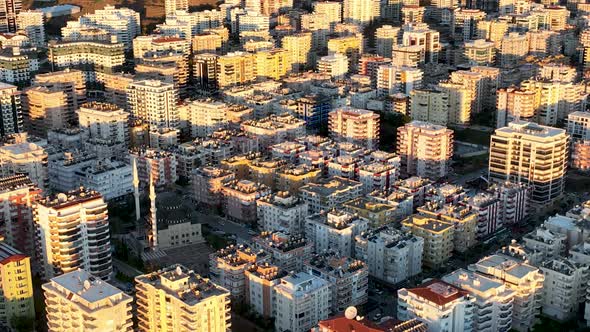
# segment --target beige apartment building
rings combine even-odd
[[[402,230],[409,232],[416,236],[424,239],[423,252],[423,258],[422,260],[423,266],[433,269],[440,267],[448,261],[452,255],[454,248],[455,229],[452,223],[420,215],[414,215],[402,221]]]
[[[199,332],[228,332],[231,328],[230,295],[227,290],[181,265],[177,264],[148,274],[142,275],[135,278],[136,288],[138,327],[138,331],[143,332],[173,331],[186,332],[190,331]]]
[[[25,127],[30,134],[40,137],[47,137],[47,132],[51,130],[63,129],[74,123],[76,119],[75,115],[68,105],[68,97],[66,93],[58,87],[46,86],[37,86],[25,90],[25,101],[23,110],[25,122]]]
[[[529,121],[534,121],[536,116],[537,99],[534,91],[529,91],[511,87],[512,88],[498,89],[497,92],[497,114],[496,127],[499,128],[506,126],[511,122],[516,120]]]
[[[196,169],[191,173],[192,179],[193,192],[195,199],[198,203],[220,208],[222,201],[222,196],[221,191],[224,184],[234,179],[235,175],[233,172],[213,166],[204,166]]]
[[[236,85],[244,84],[252,82],[256,79],[256,59],[254,54],[243,52],[232,52],[217,58],[216,70],[217,78],[217,83],[220,88]]]
[[[302,269],[304,263],[310,259],[314,250],[314,246],[312,242],[299,233],[290,234],[285,232],[275,231],[262,231],[260,235],[253,238],[253,243],[256,248],[261,250],[269,255],[273,263],[285,271],[297,271]],[[302,232],[303,226],[297,231]]]
[[[223,184],[221,191],[223,198],[223,204],[224,212],[228,218],[235,220],[242,223],[255,223],[257,219],[257,200],[271,193],[270,188],[263,184],[254,182],[247,180],[233,180]]]
[[[569,135],[566,134],[565,130],[522,121],[516,121],[503,128],[497,129],[491,137],[489,169],[489,178],[495,182],[511,181],[535,186],[531,194],[531,202],[536,205],[541,205],[549,203],[563,194],[565,175],[568,162],[568,155]]]
[[[397,152],[401,158],[401,170],[402,174],[413,175],[429,178],[435,180],[445,176],[448,174],[453,151],[453,131],[443,126],[435,125],[419,121],[414,121],[398,128],[397,145]]]
[[[475,245],[477,242],[476,238],[478,215],[471,207],[462,205],[456,205],[446,204],[439,201],[431,201],[422,206],[417,208],[417,212],[425,216],[447,222],[453,225],[455,229],[454,236],[454,250],[461,252],[465,252]]]
[[[82,269],[77,269],[67,273],[53,278],[47,283],[42,286],[45,298],[47,324],[50,331],[71,331],[75,330],[88,331],[115,332],[124,331],[129,332],[133,331],[133,325],[131,309],[133,298],[122,291]]]
[[[264,259],[266,254],[261,251],[257,251],[253,250],[249,247],[242,245],[231,245],[215,252],[209,255],[209,260],[210,276],[216,284],[227,289],[229,295],[236,301],[245,300],[247,292],[245,271],[249,269],[251,265]]]
[[[330,134],[334,140],[344,142],[350,142],[364,146],[369,149],[376,149],[379,143],[379,127],[380,117],[377,113],[367,110],[348,108],[343,108],[329,112],[329,126]]]

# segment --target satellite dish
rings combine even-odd
[[[357,315],[357,309],[353,306],[351,306],[346,309],[344,314],[346,318],[351,320],[355,318]]]

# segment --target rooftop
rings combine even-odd
[[[50,282],[44,285],[44,287],[51,287],[53,283],[63,287],[68,292],[73,295],[67,295],[71,300],[71,296],[78,296],[88,302],[93,303],[97,302],[117,296],[121,296],[123,300],[128,299],[131,301],[130,297],[117,288],[102,280],[93,276],[88,272],[79,268],[78,270],[74,271],[52,278]]]
[[[449,283],[437,279],[433,279],[415,288],[407,289],[407,291],[438,305],[443,306],[461,298],[468,296],[469,292],[456,287]]]

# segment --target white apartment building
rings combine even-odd
[[[245,31],[269,31],[270,23],[270,17],[262,14],[258,12],[248,11],[247,12],[238,16],[238,34]]]
[[[332,295],[330,289],[330,285],[328,281],[322,279],[303,272],[299,272],[282,278],[279,285],[275,286],[276,296],[276,305],[275,330],[280,331],[307,332],[321,320],[326,319],[330,315]]]
[[[543,314],[560,321],[565,321],[571,319],[577,315],[580,304],[586,301],[586,293],[588,286],[588,279],[590,272],[587,265],[576,263],[569,259],[565,258],[557,258],[544,261],[539,267],[545,276],[543,287],[543,303],[542,310]]]
[[[475,312],[474,331],[507,331],[511,328],[512,324],[513,303],[516,292],[497,279],[488,277],[474,272],[461,269],[459,269],[441,278],[445,281],[470,293],[475,299]]]
[[[476,263],[468,266],[469,270],[494,278],[504,283],[506,287],[514,291],[514,296],[512,304],[512,328],[520,332],[524,332],[529,331],[536,322],[540,313],[543,297],[543,288],[544,276],[538,268],[505,255],[492,255],[483,258]]]
[[[261,198],[257,200],[257,215],[259,228],[266,231],[276,231],[285,232],[291,234],[297,234],[302,232],[304,227],[305,219],[308,214],[308,209],[307,205],[302,199],[287,192],[281,191]]]
[[[419,121],[413,121],[398,129],[397,152],[401,159],[401,170],[402,174],[415,175],[432,179],[437,179],[445,176],[449,171],[449,165],[453,152],[453,131],[443,126],[435,125]]]
[[[481,192],[472,197],[469,197],[465,204],[471,208],[477,215],[477,238],[480,239],[484,238],[489,235],[494,234],[495,232],[503,227],[503,207],[501,201],[491,193]]]
[[[141,34],[140,23],[140,14],[128,8],[118,8],[118,9],[111,5],[106,5],[103,9],[97,10],[92,14],[86,14],[78,18],[79,23],[83,26],[91,28],[99,28],[108,31],[111,35],[116,36],[117,41],[124,44],[126,50],[132,50],[132,46],[133,40],[136,36]]]
[[[129,131],[128,126],[129,114],[114,104],[107,103],[93,102],[83,104],[77,112],[80,126],[85,139],[89,139],[109,142],[113,144],[121,144],[126,148],[129,141]]]
[[[388,190],[392,188],[399,175],[400,167],[399,163],[396,165],[395,165],[376,162],[368,164],[360,165],[358,168],[358,181],[362,183],[363,187],[363,193],[368,194],[376,190],[379,191]]]
[[[191,101],[184,105],[179,106],[179,116],[182,127],[186,127],[190,133],[190,137],[199,137],[203,138],[208,136],[217,130],[225,128],[229,123],[227,114],[229,106],[225,103],[218,101],[207,99]]]
[[[440,34],[437,30],[430,29],[428,25],[424,23],[411,23],[403,25],[402,29],[401,44],[405,46],[412,46],[417,45],[421,47],[421,50],[425,63],[438,63],[438,56],[441,49],[440,40]]]
[[[81,329],[87,331],[102,331],[106,332],[133,331],[133,325],[131,309],[133,298],[121,290],[98,278],[83,269],[77,269],[53,278],[47,283],[42,285],[45,297],[47,325],[50,331],[71,331],[75,329]]]
[[[349,108],[343,108],[329,112],[329,126],[330,134],[334,140],[342,142],[350,142],[364,146],[369,149],[373,149],[377,147],[379,143],[379,126],[380,118],[379,114],[373,112],[368,110]]]
[[[112,272],[108,213],[107,206],[101,194],[84,188],[47,197],[37,202],[34,212],[38,246],[37,251],[42,264],[41,273],[46,279],[81,268],[104,280],[110,279]],[[60,248],[71,248],[65,252]],[[71,229],[73,224],[80,226]],[[58,236],[53,236],[57,232]]]
[[[423,72],[421,69],[401,66],[389,65],[380,65],[377,70],[377,92],[378,96],[389,96],[397,93],[401,93],[408,95],[414,90],[422,87]]]
[[[349,70],[349,61],[346,55],[339,53],[335,53],[335,54],[324,56],[319,59],[317,64],[317,68],[319,73],[326,74],[336,80],[340,79],[344,79],[347,74]]]
[[[398,290],[398,301],[397,318],[404,321],[412,319],[417,319],[425,323],[428,327],[428,331],[437,332],[469,332],[474,331],[474,323],[477,318],[476,313],[476,299],[467,291],[463,290],[441,280],[433,279],[415,288],[408,289],[404,288]]]
[[[368,265],[370,276],[391,284],[396,284],[418,274],[422,271],[422,259],[424,243],[424,239],[420,237],[415,236],[410,233],[405,234],[391,226],[387,225],[381,227],[363,232],[355,237],[354,256],[364,262]]]
[[[581,111],[585,110],[587,95],[582,84],[569,82],[563,82],[543,80],[529,80],[521,82],[521,89],[528,91],[534,91],[537,99],[536,110],[537,122],[542,125],[555,126],[557,122],[566,119],[569,114],[576,111]]]
[[[41,10],[29,10],[25,11],[21,11],[18,15],[17,20],[17,25],[19,30],[23,30],[29,39],[33,46],[42,48],[46,47],[46,40],[44,24],[45,19],[44,14]]]
[[[253,264],[250,268],[245,271],[247,289],[246,300],[250,306],[251,310],[265,317],[276,317],[276,293],[275,286],[280,285],[281,278],[285,276],[286,272],[273,265],[272,265],[266,262]]]
[[[361,195],[362,191],[362,184],[356,181],[339,177],[333,177],[330,179],[319,179],[318,181],[310,183],[300,188],[300,194],[303,200],[307,203],[309,213],[318,213],[321,211],[328,211],[334,208],[338,205],[357,197]]]
[[[263,231],[260,235],[253,238],[254,247],[268,254],[272,263],[284,271],[300,271],[304,263],[310,259],[314,250],[313,243],[308,240],[301,234],[292,235],[288,233],[278,232],[271,232]]]
[[[314,13],[320,14],[324,15],[327,22],[329,23],[331,32],[335,29],[336,25],[342,22],[342,3],[335,1],[323,1],[319,2],[314,2],[313,5]]]
[[[533,253],[527,259],[529,263],[536,266],[546,261],[558,258],[566,254],[567,235],[552,231],[548,229],[543,225],[525,235],[522,240],[525,251]]]
[[[504,225],[514,224],[524,219],[529,213],[529,196],[532,188],[526,185],[516,183],[506,182],[499,184],[493,184],[488,190],[499,199],[502,207],[502,213],[501,220]]]
[[[314,255],[305,263],[304,270],[311,275],[319,277],[329,282],[332,295],[331,304],[332,313],[338,313],[343,311],[350,306],[359,306],[365,304],[368,299],[368,286],[369,274],[367,264],[361,260],[354,259],[348,256],[342,256],[332,250]]]
[[[257,120],[246,120],[241,123],[241,129],[248,134],[257,138],[259,143],[263,148],[271,145],[280,143],[284,141],[297,138],[305,135],[305,121],[297,118],[287,113],[279,115],[273,115]]]
[[[530,201],[534,204],[544,204],[554,200],[562,195],[564,186],[564,179],[568,161],[568,151],[569,137],[563,129],[539,125],[527,122],[518,121],[510,123],[507,127],[497,129],[491,137],[489,171],[489,178],[494,182],[510,181],[534,186]]]
[[[97,191],[103,196],[105,200],[110,200],[120,198],[133,193],[133,186],[132,167],[128,164],[115,160],[105,160],[97,161],[88,166],[82,167],[76,172],[75,177],[79,178],[81,186]]]
[[[393,46],[398,44],[400,38],[400,34],[401,30],[400,27],[394,27],[390,25],[384,25],[376,29],[375,33],[376,53],[380,56],[391,58],[392,56]]]
[[[495,92],[497,96],[496,101],[497,114],[496,127],[499,128],[507,126],[509,123],[517,120],[528,121],[534,121],[537,113],[536,100],[536,96],[535,92],[510,87],[505,89],[499,89]]]
[[[135,280],[136,300],[138,316],[138,331],[145,332],[153,332],[169,329],[175,331],[188,330],[198,332],[226,332],[231,328],[230,298],[227,290],[181,265],[176,264],[149,274],[137,276]]]
[[[167,17],[173,15],[178,11],[188,11],[189,9],[189,1],[187,0],[165,0],[164,6],[165,8],[165,16]]]
[[[11,48],[3,48],[0,52],[0,81],[6,83],[21,86],[25,86],[29,84],[31,79],[39,70],[39,62],[38,58],[34,52],[22,50],[20,47],[13,47]]]
[[[178,93],[173,84],[155,80],[134,81],[127,87],[127,100],[132,114],[134,118],[143,120],[152,128],[157,129],[174,128],[178,128],[180,119],[177,104]]]
[[[26,135],[20,135],[15,143],[11,144],[5,144],[0,147],[0,173],[2,177],[13,175],[19,173],[28,176],[34,184],[42,190],[48,190],[48,184],[47,165],[48,155],[43,147],[33,142],[27,142]]]
[[[329,250],[334,250],[344,256],[352,256],[354,249],[354,242],[355,237],[368,229],[368,220],[359,217],[350,213],[337,210],[330,211],[312,215],[306,218],[305,229],[305,236],[314,243],[315,252],[320,253]]]
[[[495,55],[496,51],[495,44],[492,42],[487,41],[483,39],[479,39],[464,43],[464,57],[468,65],[488,66],[493,65],[495,60]]]

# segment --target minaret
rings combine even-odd
[[[153,180],[153,176],[150,175],[149,189],[150,209],[148,220],[148,240],[149,244],[152,249],[156,249],[158,245],[157,236],[157,220],[156,195],[155,188]]]
[[[136,220],[137,222],[140,218],[140,206],[139,185],[139,179],[137,170],[137,166],[136,159],[132,157],[132,165],[133,179],[134,193],[135,205]]]

